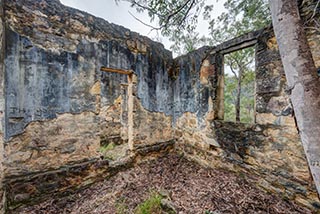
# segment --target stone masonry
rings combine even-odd
[[[0,213],[20,206],[55,196],[64,196],[110,176],[133,165],[145,158],[152,158],[172,152],[177,152],[206,166],[226,169],[251,175],[259,187],[299,203],[315,211],[320,209],[319,199],[311,178],[294,120],[294,113],[289,100],[285,77],[272,27],[249,33],[214,47],[203,47],[186,55],[173,59],[171,53],[160,44],[127,29],[113,24],[84,12],[64,6],[57,0],[12,0],[4,2],[0,0],[0,168],[0,200],[5,202],[0,204]],[[247,47],[256,47],[256,124],[243,124],[223,121],[224,78],[223,55]],[[317,67],[320,67],[320,32],[307,27],[309,44]],[[316,1],[310,0],[301,4],[300,11],[307,26]],[[102,67],[134,71],[132,75],[100,71]]]

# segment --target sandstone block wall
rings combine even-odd
[[[176,150],[201,163],[213,167],[219,167],[252,175],[260,186],[268,191],[280,194],[314,209],[320,206],[315,189],[312,185],[306,161],[296,128],[276,41],[271,28],[249,33],[214,47],[205,47],[176,59],[162,45],[129,30],[83,12],[64,6],[57,0],[11,0],[4,5],[5,19],[0,24],[0,51],[0,79],[0,118],[3,122],[0,126],[0,165],[3,169],[0,196],[2,195],[2,182],[6,192],[7,204],[10,209],[33,200],[40,200],[51,195],[68,193],[109,176],[117,171],[130,166],[138,157],[160,149],[175,146]],[[223,55],[236,50],[240,47],[256,46],[256,124],[242,124],[223,121],[223,96],[224,86]],[[308,37],[316,66],[320,65],[319,51],[320,39],[319,32],[308,28]],[[102,66],[135,71],[132,76],[99,71]],[[310,19],[310,11],[315,1],[305,1],[301,8],[305,22]],[[111,149],[113,153],[110,159],[104,154]],[[113,158],[114,153],[121,155]]]
[[[260,37],[256,47],[256,117],[256,122],[260,124],[269,124],[295,126],[295,123],[293,117],[293,112],[289,97],[285,76],[276,40],[272,30],[267,30]]]
[[[212,105],[213,112],[208,111],[205,117],[198,118],[194,112],[185,113],[178,119],[175,125],[177,135],[176,148],[190,158],[208,166],[226,168],[240,173],[246,172],[257,178],[257,184],[266,190],[298,202],[315,210],[319,209],[319,199],[311,177],[294,119],[294,113],[290,102],[288,89],[275,37],[272,28],[267,28],[231,40],[212,48],[202,61],[204,66],[207,59],[217,59],[209,65],[214,68],[212,79],[214,79],[212,100],[208,102],[208,106]],[[221,55],[249,46],[254,46],[256,50],[256,124],[242,124],[223,121],[223,60]],[[317,1],[304,1],[300,8],[302,17],[307,26],[306,30],[310,46],[317,68],[319,63],[319,48],[320,43],[319,32],[310,26],[311,18]],[[200,80],[202,70],[197,67]],[[319,19],[319,12],[312,18]]]
[[[128,137],[122,129],[125,123],[126,114],[125,105],[126,99],[123,84],[128,83],[125,75],[100,72],[100,66],[134,70],[138,77],[138,82],[136,92],[137,109],[162,112],[170,115],[172,111],[167,102],[170,98],[170,79],[166,71],[170,64],[171,54],[159,44],[119,26],[114,25],[85,13],[62,5],[57,1],[17,1],[7,1],[5,6],[6,18],[6,36],[7,40],[5,64],[6,76],[6,108],[7,116],[5,120],[6,129],[5,138],[6,176],[22,174],[54,168],[76,161],[89,160],[99,156],[98,152],[101,141],[126,141]],[[162,122],[170,128],[170,119]],[[158,129],[155,124],[153,130],[162,130],[163,126]],[[147,132],[144,127],[140,133]],[[165,141],[170,139],[166,136]]]
[[[171,53],[160,44],[120,26],[114,25],[81,11],[64,6],[57,0],[49,1],[15,0],[6,2],[4,9],[6,14],[4,28],[6,38],[4,71],[0,73],[5,78],[1,78],[1,92],[5,86],[5,102],[0,99],[1,116],[6,115],[0,131],[5,133],[0,145],[4,147],[4,167],[3,171],[5,190],[6,188],[9,208],[13,208],[34,199],[40,199],[50,195],[63,193],[63,190],[80,188],[104,177],[120,168],[133,162],[134,158],[127,147],[118,152],[125,156],[117,161],[105,160],[104,151],[108,149],[108,144],[125,145],[130,137],[128,133],[128,81],[125,75],[99,71],[102,66],[123,69],[130,69],[135,72],[136,78],[133,93],[134,107],[130,113],[135,119],[132,136],[135,148],[143,150],[143,154],[162,147],[151,145],[162,143],[172,146],[172,107],[171,100],[173,80],[167,72],[172,62]],[[143,149],[150,145],[150,149]]]

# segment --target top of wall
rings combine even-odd
[[[102,40],[115,40],[126,45],[132,52],[141,53],[145,53],[151,48],[160,52],[170,59],[172,58],[172,53],[164,48],[163,44],[155,42],[148,38],[121,26],[109,22],[101,18],[99,18],[85,12],[64,5],[58,0],[11,0],[5,2],[5,15],[7,25],[13,30],[31,39],[34,44],[43,48],[55,51],[63,51],[75,52],[77,43],[83,39],[96,42]]]

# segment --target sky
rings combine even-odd
[[[150,27],[148,27],[135,19],[129,12],[129,11],[135,16],[147,23],[149,23],[149,16],[145,13],[137,13],[135,9],[130,7],[129,3],[125,1],[120,1],[117,5],[114,0],[59,0],[64,4],[68,6],[76,8],[89,13],[96,16],[103,18],[108,21],[116,24],[121,25],[133,31],[137,32],[150,38],[155,40],[155,38],[160,37],[162,42],[166,48],[170,50],[171,43],[168,39],[161,36],[162,35],[157,35],[156,31],[151,31]],[[212,17],[217,17],[224,10],[223,3],[227,0],[207,0],[207,4],[215,4],[214,9]],[[200,34],[201,37],[203,35],[208,36],[208,23],[202,19],[199,22],[197,30]],[[150,23],[154,26],[157,24],[155,23]]]

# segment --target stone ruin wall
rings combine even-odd
[[[292,109],[286,89],[286,82],[277,45],[272,29],[264,29],[235,39],[222,44],[211,51],[212,55],[206,58],[210,61],[212,72],[217,75],[214,87],[218,88],[213,92],[213,111],[208,111],[205,117],[198,119],[195,113],[186,113],[177,121],[177,130],[179,138],[177,139],[176,148],[188,157],[206,166],[228,169],[240,173],[248,173],[252,175],[258,186],[273,193],[279,194],[291,200],[295,200],[313,209],[318,209],[319,200],[309,172],[307,163],[295,123]],[[243,124],[219,120],[222,115],[219,111],[223,98],[219,87],[223,87],[223,63],[219,55],[228,49],[234,49],[234,43],[241,47],[254,44],[256,51],[256,124]],[[207,65],[203,64],[200,70],[200,80],[205,72]],[[320,40],[315,40],[319,44]]]
[[[7,205],[11,208],[27,202],[31,199],[35,201],[51,194],[62,194],[67,189],[74,190],[109,176],[116,171],[132,164],[137,155],[144,155],[151,151],[163,148],[173,147],[172,114],[173,90],[174,80],[167,74],[172,62],[171,53],[160,44],[122,27],[112,24],[83,12],[63,6],[59,1],[21,1],[16,1],[7,1],[4,6],[5,14],[5,37],[6,41],[4,67],[5,83],[4,132],[4,163],[4,180],[7,197]],[[104,158],[100,147],[111,143],[128,144],[128,116],[132,113],[134,118],[132,140],[137,154],[128,153],[126,158],[112,163]],[[125,75],[99,71],[102,66],[134,70],[136,76],[132,90],[133,104],[133,111],[129,113],[127,108],[128,96],[128,83]]]
[[[313,209],[318,210],[320,205],[318,196],[309,171],[306,159],[294,118],[294,113],[290,101],[284,72],[275,37],[272,28],[267,28],[231,40],[212,48],[207,52],[211,53],[205,56],[201,68],[198,69],[200,81],[204,83],[210,83],[209,87],[214,89],[211,95],[212,100],[208,101],[208,110],[204,117],[198,117],[196,113],[188,112],[178,119],[176,125],[176,149],[192,159],[206,166],[228,169],[240,174],[244,172],[252,175],[258,186],[270,192],[275,193]],[[242,124],[223,121],[223,65],[223,60],[221,55],[250,46],[254,46],[256,50],[255,56],[256,66],[256,107],[255,124]],[[311,24],[310,17],[313,13],[317,1],[304,1],[301,5],[300,9],[302,17],[305,23],[309,45],[317,68],[320,68],[319,54],[320,36],[319,30],[307,27]],[[191,53],[183,57],[187,63],[193,57]],[[203,81],[208,73],[215,74],[210,79]],[[319,19],[320,13],[316,13],[315,19]]]
[[[66,194],[109,176],[117,171],[132,165],[137,156],[174,146],[177,151],[202,164],[251,174],[260,187],[297,201],[313,209],[320,208],[319,201],[309,173],[307,164],[295,125],[291,107],[286,90],[285,78],[275,38],[271,29],[264,29],[227,42],[215,47],[204,47],[196,51],[173,60],[170,52],[164,49],[162,45],[122,27],[112,24],[83,12],[61,5],[58,0],[47,1],[33,0],[14,0],[4,3],[5,21],[1,30],[2,39],[6,43],[0,47],[1,53],[0,92],[0,108],[0,116],[3,122],[0,128],[4,159],[3,164],[4,189],[6,193],[6,203],[10,209],[32,200],[36,201],[54,194]],[[256,124],[240,124],[223,121],[223,56],[224,52],[244,43],[256,46]],[[100,145],[116,144],[126,145],[131,137],[135,152],[127,151],[126,158],[114,163],[101,158]],[[320,37],[317,31],[307,30],[308,39],[317,67],[320,67]],[[135,73],[132,88],[132,93],[128,95],[129,84],[126,75],[100,72],[102,66],[124,69],[132,69]],[[311,7],[307,4],[300,8],[304,15],[310,12]],[[132,96],[133,104],[132,111],[128,109],[128,96]],[[128,117],[133,117],[132,131],[129,132]],[[3,192],[0,185],[0,197]]]

